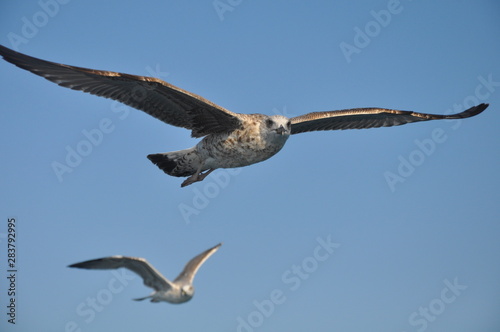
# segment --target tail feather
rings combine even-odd
[[[147,158],[156,165],[167,174],[172,175],[173,171],[177,166],[177,161],[176,163],[175,159],[170,159],[168,155],[166,154],[151,154],[147,156]],[[183,175],[178,175],[181,176]]]
[[[183,150],[173,152],[153,154],[148,155],[147,158],[156,165],[167,174],[172,176],[181,177],[185,177],[193,175],[197,170],[201,162],[201,161],[194,148]]]

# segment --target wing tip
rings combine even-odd
[[[3,58],[4,60],[17,66],[19,66],[19,62],[20,62],[19,58],[21,54],[21,53],[6,47],[2,45],[0,45],[0,54]],[[25,69],[22,67],[21,67],[21,68]]]
[[[456,117],[459,118],[466,118],[475,116],[483,112],[489,105],[488,103],[481,103],[481,104],[471,107],[468,109],[460,113],[456,114]]]
[[[80,263],[76,263],[66,266],[69,268],[88,268],[86,264],[84,264],[88,262],[78,262]]]
[[[95,265],[104,261],[111,258],[121,259],[123,258],[127,258],[127,257],[119,255],[113,255],[115,256],[111,256],[94,259],[80,262],[69,265],[66,267],[73,268],[91,269],[95,269]]]
[[[104,260],[106,258],[100,258],[98,259],[94,259],[76,263],[69,265],[68,266],[68,267],[73,268],[92,269],[94,268],[95,264],[100,262]]]
[[[19,52],[17,52],[0,44],[0,54],[3,57],[7,56],[11,54],[15,54]]]

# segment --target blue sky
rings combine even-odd
[[[462,121],[436,121],[382,129],[308,133],[292,136],[279,154],[265,162],[241,169],[216,171],[203,182],[180,189],[182,179],[167,176],[147,160],[146,154],[184,149],[197,144],[186,129],[171,127],[141,112],[104,99],[60,87],[0,60],[2,105],[0,116],[1,185],[0,266],[2,272],[0,330],[5,331],[278,331],[498,331],[500,324],[500,214],[498,189],[500,97],[500,5],[495,1],[333,1],[316,5],[305,1],[239,1],[167,2],[166,1],[3,1],[0,7],[0,43],[41,59],[85,67],[158,77],[236,112],[294,115],[317,111],[373,106],[442,114],[482,102],[491,104],[482,115]],[[131,301],[151,291],[130,273],[68,269],[69,263],[116,254],[145,257],[168,278],[175,278],[189,258],[220,242],[225,244],[201,268],[195,280],[196,294],[190,302],[180,305]],[[17,272],[16,325],[7,323],[7,218],[16,218]],[[85,153],[72,161],[71,172],[57,175],[53,163],[67,163],[68,154],[79,149]],[[85,134],[101,130],[102,138],[92,143]]]

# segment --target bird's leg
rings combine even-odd
[[[201,170],[203,166],[202,164],[195,173],[184,181],[181,185],[181,187],[184,187],[196,182],[203,181],[207,175],[208,176],[214,169],[211,169],[207,170],[204,174]]]
[[[200,173],[198,179],[199,177],[198,181],[201,181],[205,179],[209,174],[215,170],[216,169],[210,169],[208,170],[204,173]]]

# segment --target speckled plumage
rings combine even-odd
[[[238,114],[241,124],[240,128],[227,132],[210,134],[203,138],[195,147],[179,151],[149,155],[149,159],[168,174],[174,176],[184,176],[195,175],[194,180],[201,181],[196,176],[205,171],[209,172],[218,168],[233,168],[246,166],[263,161],[271,157],[281,150],[289,136],[291,131],[291,121],[285,117],[279,115],[269,116],[258,114]],[[184,187],[192,183],[190,178],[183,183]],[[209,173],[200,175],[205,177]]]
[[[233,131],[229,133],[213,134],[206,137],[196,146],[201,155],[206,158],[205,165],[207,168],[230,168],[246,166],[266,160],[281,150],[290,134],[290,125],[287,126],[288,119],[282,116],[277,116],[269,117],[259,114],[250,114],[252,115],[241,114],[242,124],[242,128]],[[276,126],[268,129],[264,123],[266,119],[272,119]],[[282,134],[278,134],[275,130],[281,126],[286,129]]]
[[[309,113],[289,119],[281,115],[268,116],[260,114],[243,114],[235,113],[215,104],[204,98],[156,78],[83,68],[50,62],[16,52],[0,45],[0,53],[5,60],[57,84],[65,87],[116,100],[143,111],[168,124],[189,129],[193,137],[204,137],[197,145],[189,149],[165,153],[149,154],[148,158],[167,174],[179,177],[189,177],[181,185],[185,186],[201,180],[217,168],[229,168],[246,166],[266,160],[281,150],[290,135],[312,131],[372,128],[402,125],[408,123],[444,119],[460,119],[475,116],[487,108],[488,104],[480,104],[457,114],[439,115],[381,108],[359,108],[333,111]]]

